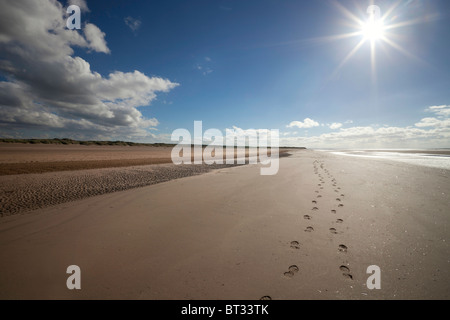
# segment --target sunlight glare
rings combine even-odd
[[[384,36],[384,26],[381,20],[376,21],[372,19],[371,19],[365,23],[362,28],[362,34],[363,32],[364,39],[372,41],[378,40],[383,38]]]

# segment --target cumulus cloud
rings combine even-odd
[[[133,18],[130,16],[129,16],[124,19],[125,24],[134,32],[136,32],[140,27],[142,22],[141,21],[141,20]]]
[[[358,126],[347,128],[339,127],[337,131],[314,136],[305,137],[295,136],[284,136],[281,138],[280,145],[287,146],[304,146],[314,148],[415,148],[432,148],[447,147],[450,140],[450,116],[448,112],[450,106],[440,106],[426,108],[427,112],[435,113],[435,117],[428,117],[421,120],[413,126],[402,127],[384,126]]]
[[[414,125],[417,127],[450,127],[450,106],[448,105],[443,105],[441,106],[434,106],[428,107],[425,111],[430,113],[434,113],[436,117],[429,117],[421,119],[422,120]]]
[[[281,139],[280,145],[287,146],[302,146],[314,148],[413,148],[419,148],[442,147],[443,143],[447,143],[450,138],[450,127],[428,130],[412,127],[388,127],[374,128],[370,126],[365,127],[356,127],[345,129],[340,129],[339,131],[310,137],[285,137]]]
[[[326,124],[329,128],[336,131],[313,136],[299,136],[288,132],[281,134],[280,145],[285,146],[303,146],[313,148],[436,148],[449,147],[450,135],[450,105],[428,106],[424,111],[432,115],[422,119],[418,122],[409,126],[403,127],[371,125],[369,126],[358,126],[343,128],[343,123],[338,123]],[[301,122],[295,121],[286,127],[309,128],[315,126],[319,126],[317,122],[308,118]],[[353,120],[346,120],[345,125],[353,124]]]
[[[104,38],[106,33],[102,32],[96,25],[89,23],[84,27],[84,31],[85,37],[89,44],[89,48],[93,49],[94,51],[106,53],[110,53],[110,51],[108,47]]]
[[[95,24],[85,24],[83,33],[65,28],[65,9],[57,0],[39,0],[33,1],[17,0],[3,2],[0,14],[0,72],[7,81],[0,81],[0,132],[15,132],[32,131],[40,133],[44,131],[51,132],[56,136],[96,139],[144,139],[153,135],[149,130],[159,124],[157,119],[144,117],[137,107],[148,106],[156,97],[156,92],[167,92],[179,85],[161,77],[149,77],[138,71],[124,73],[116,70],[105,77],[92,70],[90,64],[80,57],[75,56],[72,47],[76,46],[91,51],[110,53],[104,34]],[[77,1],[83,6],[84,1]]]
[[[331,123],[333,124],[329,125],[329,128],[333,130],[334,130],[338,129],[342,127],[342,123]]]
[[[296,127],[302,129],[306,129],[316,127],[320,126],[319,125],[319,123],[309,118],[305,118],[303,122],[297,121],[292,121],[288,126],[287,124],[287,128],[291,128]]]
[[[78,5],[76,6],[80,7],[81,12],[90,12],[90,11],[85,0],[69,0],[68,3],[70,5]]]
[[[450,105],[442,105],[440,106],[432,106],[427,108],[426,111],[434,113],[438,116],[443,117],[450,117]]]

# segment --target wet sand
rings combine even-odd
[[[147,146],[131,146],[61,145],[4,143],[0,143],[0,176],[39,173],[87,170],[107,168],[121,168],[135,166],[139,166],[172,163],[171,154],[173,147]],[[246,158],[257,155],[257,151],[255,148],[242,150],[235,149],[235,159],[242,151]],[[280,148],[279,155],[287,155],[291,149],[289,148]],[[191,150],[192,158],[194,162],[194,149]],[[270,149],[267,154],[270,156]]]
[[[298,151],[288,158],[280,158],[280,172],[274,176],[260,176],[259,164],[222,169],[140,188],[101,195],[33,211],[29,213],[3,217],[0,222],[0,299],[11,299],[255,299],[268,295],[273,299],[450,299],[450,260],[449,235],[450,171],[423,167],[390,161],[354,158],[313,151]],[[66,267],[74,264],[81,267],[81,290],[71,291],[66,288]],[[381,290],[368,290],[366,268],[375,264],[381,268]]]

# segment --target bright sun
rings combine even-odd
[[[336,0],[334,3],[337,7],[349,20],[349,24],[355,31],[343,34],[340,34],[327,38],[331,40],[336,40],[354,37],[362,37],[359,41],[341,62],[333,73],[333,76],[337,74],[342,67],[356,54],[363,45],[368,43],[370,47],[370,63],[374,84],[376,81],[376,57],[377,47],[381,46],[385,49],[387,44],[407,56],[417,60],[418,58],[412,55],[398,44],[392,38],[395,36],[392,32],[393,29],[418,23],[418,21],[414,20],[393,23],[397,19],[396,11],[400,4],[399,0],[391,7],[382,12],[381,8],[376,5],[371,5],[367,8],[365,18],[362,18],[354,14],[338,2]]]
[[[384,26],[381,20],[375,21],[371,19],[365,23],[362,27],[362,33],[364,37],[365,40],[373,41],[381,39],[384,37]]]

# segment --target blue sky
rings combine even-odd
[[[356,1],[306,0],[210,1],[70,1],[81,6],[82,30],[64,29],[66,2],[39,0],[37,5],[22,11],[11,0],[2,5],[4,14],[19,17],[9,22],[17,25],[0,33],[1,56],[0,135],[7,137],[68,137],[84,139],[127,140],[145,142],[170,142],[170,135],[177,127],[192,130],[194,120],[202,120],[204,128],[272,129],[280,129],[281,145],[316,147],[380,148],[450,147],[450,4],[448,0]],[[371,67],[372,51],[371,41],[364,41],[354,55],[341,65],[346,57],[365,36],[360,34],[338,40],[334,36],[360,32],[361,28],[350,15],[364,23],[368,20],[367,7],[377,4],[383,17],[385,39],[373,40],[376,65]],[[42,20],[55,29],[36,31],[34,38],[41,37],[55,47],[53,67],[47,59],[49,53],[27,38],[25,25],[38,26],[35,20]],[[25,54],[19,60],[13,53],[14,45],[37,55]],[[41,73],[54,67],[55,82]],[[14,71],[19,66],[34,77]],[[35,90],[36,83],[48,83],[47,87]],[[73,76],[75,67],[82,76]],[[65,92],[64,97],[49,92]],[[54,44],[54,35],[60,42]]]

